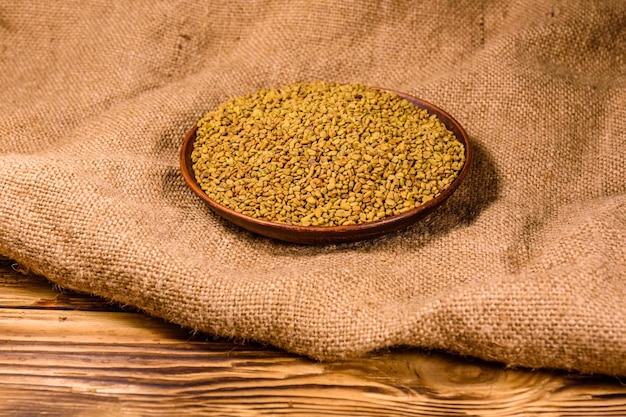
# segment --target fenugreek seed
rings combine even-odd
[[[344,218],[348,216],[349,216],[349,212],[345,210],[341,209],[335,211],[335,215],[340,218]]]

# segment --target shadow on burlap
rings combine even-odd
[[[318,359],[343,358],[390,346],[405,345],[439,349],[527,367],[549,367],[626,376],[626,238],[626,202],[624,134],[626,130],[626,4],[610,1],[466,2],[351,4],[288,2],[201,4],[197,2],[69,5],[65,1],[38,6],[14,1],[0,7],[0,252],[62,286],[103,296],[196,330],[227,337],[257,340]],[[182,136],[201,116],[228,98],[265,88],[312,80],[362,83],[404,91],[445,108],[466,128],[476,152],[472,173],[445,206],[406,230],[371,241],[316,247],[282,243],[248,233],[216,217],[184,184],[177,164]]]

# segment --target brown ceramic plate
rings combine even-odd
[[[196,137],[197,126],[192,127],[185,137],[183,143],[180,156],[181,169],[184,179],[191,189],[219,215],[245,229],[268,237],[290,242],[308,244],[325,244],[355,241],[373,238],[405,228],[431,212],[447,200],[458,187],[467,175],[472,159],[472,150],[466,133],[460,124],[447,113],[441,109],[427,102],[402,93],[391,91],[420,108],[425,109],[431,114],[435,114],[457,138],[465,146],[465,163],[457,178],[442,193],[432,200],[414,209],[398,215],[392,216],[376,221],[347,226],[300,226],[277,223],[246,216],[222,205],[208,197],[202,190],[195,178],[191,160],[191,155]]]

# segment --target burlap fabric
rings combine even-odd
[[[404,345],[441,349],[527,367],[550,367],[626,375],[626,4],[622,1],[445,1],[391,2],[239,1],[31,2],[4,0],[0,5],[0,252],[62,286],[107,297],[199,331],[246,340],[257,340],[318,359],[346,357],[389,346]],[[282,243],[250,234],[216,217],[185,185],[179,171],[178,152],[184,134],[202,115],[227,99],[263,88],[314,80],[357,82],[404,91],[445,108],[466,128],[475,147],[475,164],[469,177],[446,206],[409,229],[393,235],[362,243],[317,247]]]

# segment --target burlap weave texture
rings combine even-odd
[[[343,357],[393,345],[439,348],[514,365],[558,368],[626,375],[626,125],[626,3],[619,1],[461,1],[350,2],[270,1],[2,2],[0,13],[0,252],[65,287],[103,296],[200,331],[236,338],[258,340],[319,359]],[[250,234],[216,217],[185,185],[178,169],[178,152],[184,134],[201,116],[229,98],[265,88],[313,80],[362,83],[406,92],[445,108],[466,128],[476,152],[471,175],[443,208],[405,231],[368,242],[318,247],[282,243]]]

